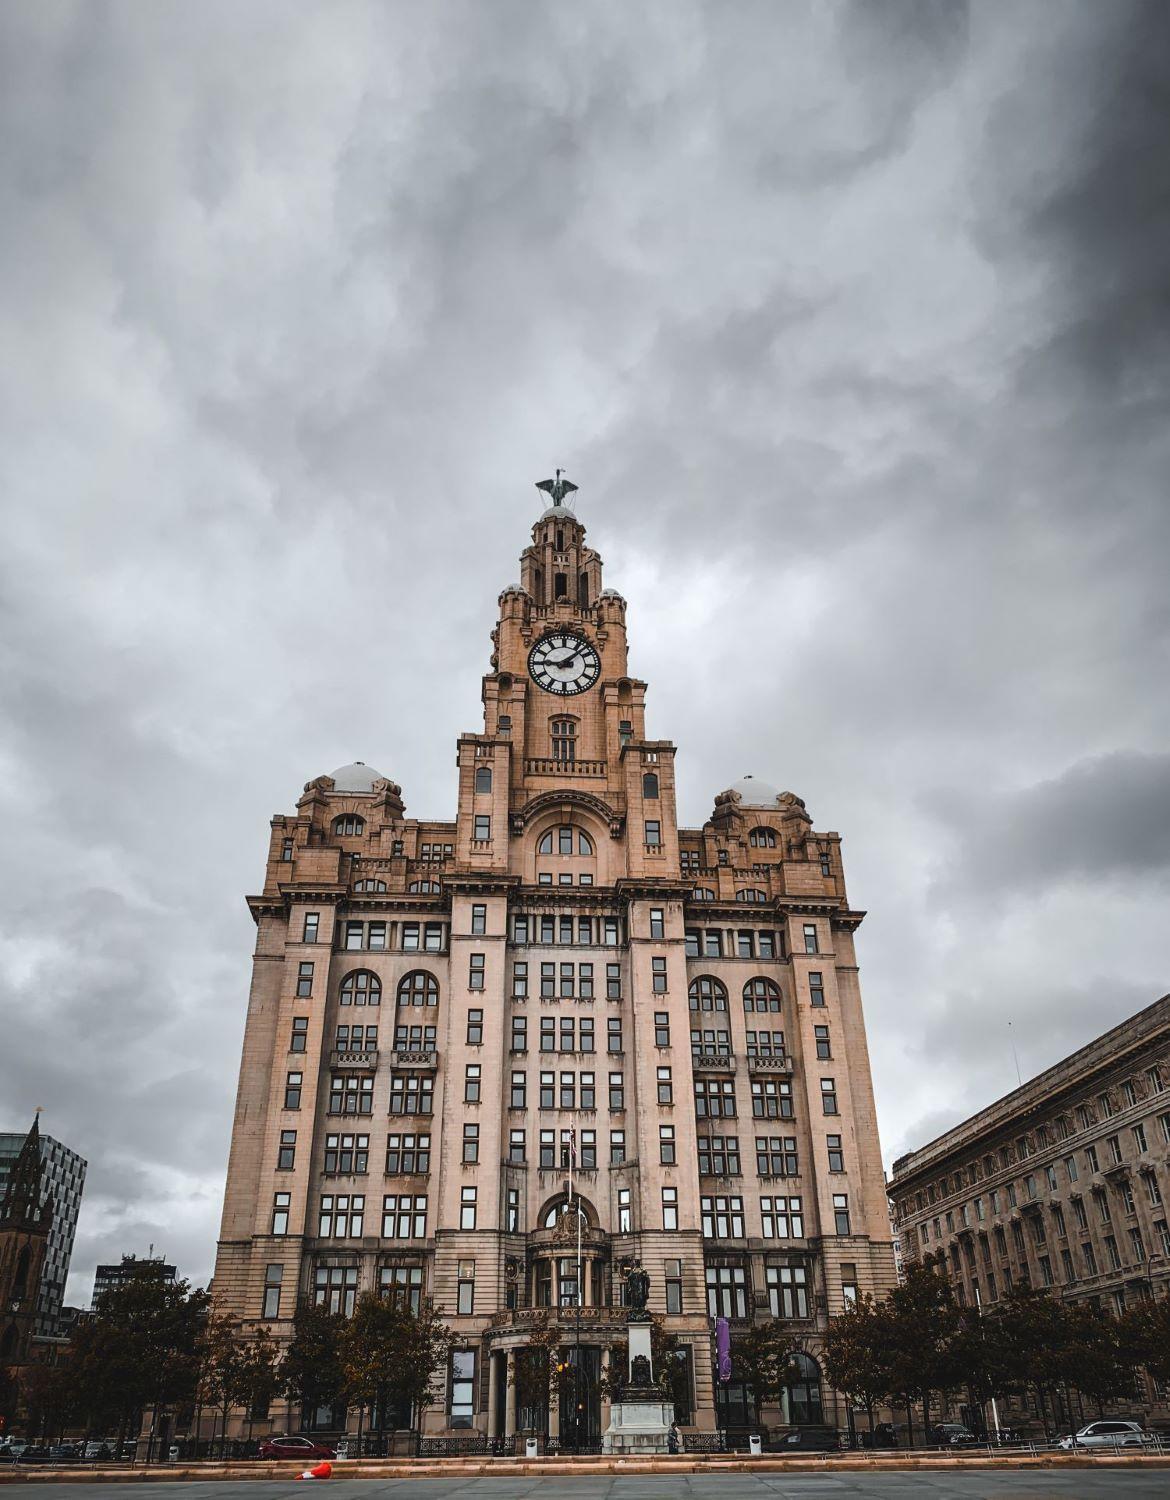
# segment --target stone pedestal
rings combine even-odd
[[[654,1385],[651,1355],[650,1326],[649,1321],[631,1321],[628,1325],[629,1351],[629,1381],[620,1400],[612,1404],[609,1426],[603,1435],[602,1447],[605,1454],[656,1454],[669,1452],[668,1434],[673,1421],[673,1403]]]

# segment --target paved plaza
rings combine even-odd
[[[1101,1467],[1058,1470],[913,1471],[745,1474],[681,1474],[677,1476],[634,1476],[464,1477],[404,1479],[332,1480],[323,1485],[326,1500],[496,1500],[672,1500],[853,1500],[856,1496],[888,1500],[1021,1500],[1025,1497],[1042,1497],[1046,1500],[1164,1500],[1170,1488],[1170,1474],[1165,1468],[1113,1469]],[[293,1481],[195,1481],[164,1484],[164,1494],[188,1500],[305,1500],[306,1483]],[[140,1483],[75,1483],[63,1481],[48,1492],[54,1500],[141,1500],[157,1491]],[[4,1484],[3,1500],[46,1500],[45,1484]]]

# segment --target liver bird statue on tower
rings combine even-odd
[[[571,493],[577,491],[578,486],[561,477],[564,471],[558,468],[555,479],[547,479],[536,483],[537,488],[548,493],[554,506],[561,506],[565,498]]]

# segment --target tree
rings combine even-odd
[[[76,1389],[67,1365],[30,1364],[22,1367],[19,1378],[27,1419],[27,1430],[30,1436],[36,1433],[48,1440],[57,1439],[76,1414]]]
[[[400,1341],[391,1390],[395,1398],[410,1409],[413,1427],[421,1428],[421,1413],[429,1403],[435,1375],[446,1366],[452,1343],[451,1331],[443,1322],[430,1301],[424,1301],[416,1314],[404,1309],[403,1336]]]
[[[227,1427],[231,1409],[241,1402],[242,1360],[241,1346],[236,1324],[229,1314],[220,1312],[211,1314],[200,1337],[200,1374],[198,1392],[201,1400],[218,1412],[220,1419],[220,1457],[226,1454]]]
[[[732,1357],[736,1373],[751,1388],[757,1423],[761,1418],[761,1410],[765,1405],[778,1404],[787,1385],[790,1360],[796,1347],[784,1323],[775,1319],[768,1322],[751,1326],[735,1335],[732,1347]]]
[[[930,1393],[947,1385],[950,1350],[957,1329],[957,1309],[949,1282],[924,1266],[913,1265],[908,1268],[903,1282],[891,1291],[888,1302],[893,1319],[888,1331],[890,1338],[890,1397],[907,1411],[908,1443],[913,1444],[913,1402],[922,1401],[924,1427],[929,1430]]]
[[[339,1314],[334,1314],[323,1304],[303,1303],[294,1314],[293,1335],[278,1370],[279,1387],[305,1411],[315,1412],[322,1407],[332,1407],[342,1398],[345,1384],[340,1352],[340,1341],[345,1319]]]
[[[360,1296],[340,1335],[339,1352],[347,1399],[359,1408],[358,1435],[359,1452],[366,1409],[377,1406],[384,1410],[387,1392],[392,1383],[402,1341],[402,1321],[405,1316],[393,1302],[371,1291]]]
[[[1014,1291],[1006,1298],[994,1316],[1001,1321],[1000,1332],[1009,1369],[1014,1373],[1014,1383],[1033,1390],[1046,1429],[1052,1428],[1049,1413],[1057,1387],[1070,1368],[1070,1332],[1069,1305],[1042,1291],[1025,1288]]]
[[[1127,1310],[1120,1321],[1118,1331],[1122,1358],[1132,1366],[1143,1367],[1152,1378],[1163,1383],[1170,1383],[1170,1294],[1155,1300],[1145,1301]]]
[[[1066,1338],[1062,1374],[1065,1381],[1091,1400],[1103,1416],[1105,1402],[1132,1389],[1133,1365],[1125,1356],[1119,1323],[1086,1301],[1064,1304],[1064,1313]]]
[[[278,1354],[276,1346],[267,1328],[256,1329],[242,1343],[238,1352],[238,1396],[247,1413],[249,1441],[251,1440],[254,1420],[258,1416],[266,1416],[273,1398],[279,1389]]]
[[[102,1296],[94,1316],[81,1322],[75,1332],[70,1365],[77,1406],[88,1423],[118,1421],[120,1442],[146,1406],[152,1407],[156,1417],[161,1408],[191,1400],[199,1377],[198,1342],[209,1304],[207,1292],[192,1288],[184,1281],[165,1283],[151,1267],[145,1265]]]
[[[871,1298],[862,1298],[857,1304],[831,1320],[825,1338],[823,1364],[831,1384],[855,1401],[860,1401],[866,1409],[870,1433],[874,1426],[874,1407],[889,1396],[892,1388],[894,1356],[894,1319],[888,1303],[876,1304]]]
[[[666,1329],[658,1315],[651,1314],[650,1322],[651,1340],[651,1360],[654,1382],[673,1403],[677,1412],[690,1410],[690,1378],[684,1349],[674,1334]],[[602,1372],[598,1386],[599,1395],[611,1401],[620,1401],[628,1382],[629,1350],[627,1340],[618,1340],[609,1345],[608,1369]]]

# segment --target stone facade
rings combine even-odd
[[[218,1304],[287,1338],[297,1298],[319,1298],[343,1310],[364,1290],[433,1299],[456,1332],[459,1350],[425,1425],[436,1433],[473,1427],[500,1439],[527,1425],[558,1435],[561,1411],[516,1411],[515,1362],[535,1323],[551,1316],[580,1355],[587,1396],[582,1440],[595,1442],[609,1416],[595,1387],[624,1321],[621,1267],[638,1258],[651,1275],[650,1308],[679,1340],[688,1366],[690,1426],[735,1423],[736,1390],[717,1392],[712,1376],[711,1317],[789,1317],[809,1352],[804,1379],[774,1420],[836,1418],[830,1393],[818,1391],[817,1334],[852,1291],[883,1293],[895,1276],[853,936],[862,916],[847,901],[839,834],[816,833],[803,802],[748,778],[720,795],[702,829],[676,826],[674,743],[647,737],[644,682],[628,673],[625,600],[602,586],[602,564],[574,511],[555,503],[535,524],[517,585],[503,590],[483,694],[483,728],[458,740],[458,810],[448,823],[407,819],[399,786],[360,763],[307,783],[295,813],[273,818],[263,892],[249,899],[258,931],[214,1289]],[[577,1283],[577,1202],[585,1212]]]
[[[961,1302],[993,1305],[1015,1286],[1050,1287],[1062,1296],[1090,1299],[1117,1313],[1132,1299],[1170,1292],[1170,1233],[1167,1204],[1170,1193],[1170,996],[1166,996],[924,1147],[897,1160],[890,1186],[903,1261],[931,1263],[950,1279]],[[1165,1394],[1151,1387],[1145,1394],[1150,1411],[1169,1416]]]

